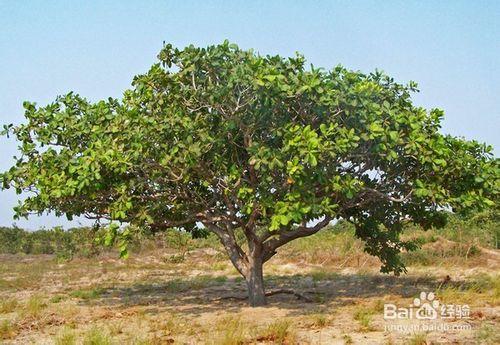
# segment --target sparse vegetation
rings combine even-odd
[[[100,297],[101,295],[105,290],[106,289],[100,288],[90,288],[92,289],[87,289],[77,290],[70,293],[72,297],[78,298],[86,300],[96,299]]]
[[[500,220],[491,212],[484,212],[468,219],[449,214],[449,223],[442,229],[431,229],[427,230],[408,224],[403,233],[406,239],[414,241],[420,248],[403,254],[403,259],[408,266],[443,264],[463,264],[478,257],[482,248],[497,249],[498,243]],[[10,228],[0,227],[0,254],[18,253],[33,254],[53,254],[57,258],[90,257],[108,251],[116,252],[96,240],[103,236],[103,231],[96,231],[91,228],[74,228],[64,231],[59,228],[29,232],[16,227]],[[353,226],[342,221],[306,239],[299,239],[288,244],[282,249],[288,252],[293,260],[306,260],[312,264],[338,264],[342,267],[352,264],[361,265],[368,257],[363,252],[363,242],[355,237]],[[131,250],[136,253],[146,252],[156,249],[168,248],[181,251],[164,257],[165,262],[175,264],[182,263],[190,251],[202,248],[215,248],[222,250],[214,235],[194,240],[190,234],[168,231],[160,234],[137,233],[129,240]],[[224,256],[217,256],[218,260],[212,266],[214,270],[223,270],[228,267]],[[325,275],[331,275],[331,272],[316,270],[312,279],[323,279]]]
[[[327,326],[330,322],[329,316],[325,314],[321,313],[317,313],[310,316],[311,322],[311,326],[315,328],[323,328]]]
[[[360,326],[360,331],[363,332],[367,332],[375,330],[372,326],[371,322],[372,322],[373,311],[362,306],[357,308],[354,312],[353,316],[354,320],[358,321],[358,322]]]
[[[351,336],[347,334],[344,334],[342,337],[343,341],[344,339],[344,344],[347,345],[353,344],[354,342]]]
[[[410,337],[406,343],[406,345],[427,345],[427,335],[424,333],[416,333]]]
[[[16,328],[14,324],[9,320],[0,320],[0,339],[4,339],[4,340],[13,338],[16,334]]]
[[[10,313],[16,310],[16,309],[19,304],[18,300],[14,298],[6,298],[8,299],[1,300],[0,303],[0,314]]]
[[[243,344],[248,340],[250,336],[249,331],[249,326],[242,322],[241,318],[228,316],[221,319],[217,325],[217,334],[215,338],[216,339],[212,339],[214,345],[216,344],[227,345],[236,345]]]
[[[163,316],[160,320],[154,320],[151,325],[152,329],[160,332],[162,336],[172,337],[178,335],[183,330],[181,325],[185,321],[175,315],[171,314],[168,314]]]
[[[281,319],[283,320],[278,320],[267,325],[257,338],[257,340],[262,341],[269,341],[275,344],[294,344],[296,339],[296,335],[293,325],[290,320],[285,319]]]
[[[67,297],[63,295],[54,295],[56,296],[52,296],[49,301],[51,303],[58,303],[66,299]]]
[[[43,311],[47,306],[46,302],[44,300],[41,296],[37,295],[32,295],[27,301],[24,309],[23,310],[23,315],[26,316],[36,318],[40,317]]]
[[[455,344],[500,345],[500,178],[499,137],[500,50],[493,37],[500,37],[500,1],[143,1],[0,1],[3,33],[0,37],[1,84],[0,89],[0,189],[2,204],[0,234],[0,345],[316,345],[357,344],[416,345]],[[423,85],[403,78],[421,74]],[[220,36],[242,39],[242,47]],[[299,51],[311,53],[310,60]]]
[[[482,302],[496,305],[500,300],[500,275],[496,274],[488,275],[480,274],[478,275],[471,276],[468,282],[445,284],[444,286],[440,286],[436,291],[437,295],[442,302],[447,303],[471,303],[473,302],[478,303]]]
[[[54,341],[56,345],[75,345],[77,340],[77,336],[73,330],[65,327],[59,333],[56,337]]]
[[[111,345],[111,338],[97,326],[93,326],[92,328],[87,331],[84,335],[83,340],[83,345]]]
[[[498,326],[496,327],[490,324],[484,324],[480,326],[480,327],[476,332],[476,333],[475,337],[478,344],[487,345],[496,345],[500,343],[500,337],[499,328]]]

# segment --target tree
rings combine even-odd
[[[416,84],[401,85],[379,71],[369,74],[350,71],[340,66],[328,71],[314,67],[306,68],[304,57],[261,56],[250,50],[243,50],[227,42],[205,48],[190,46],[181,50],[166,45],[159,54],[159,61],[145,74],[136,76],[121,100],[111,98],[93,103],[73,93],[58,97],[54,103],[41,107],[24,102],[26,124],[5,126],[5,132],[18,138],[21,155],[10,170],[2,174],[3,188],[14,187],[18,193],[30,193],[15,209],[17,217],[49,211],[70,217],[81,215],[94,219],[132,224],[158,231],[174,228],[199,236],[212,232],[220,239],[231,261],[247,282],[250,305],[255,306],[266,304],[262,265],[274,256],[279,248],[292,240],[314,234],[336,219],[343,219],[354,224],[357,236],[366,241],[366,251],[381,258],[382,271],[400,273],[405,269],[397,254],[402,250],[411,250],[415,244],[399,239],[403,222],[412,222],[426,227],[444,225],[443,210],[463,211],[493,205],[499,192],[499,163],[488,146],[438,133],[443,111],[436,109],[427,111],[412,104],[410,94],[416,91]],[[244,233],[245,243],[237,242],[239,232]],[[116,224],[110,234],[121,234]]]

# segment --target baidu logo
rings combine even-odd
[[[428,293],[424,292],[421,292],[420,297],[414,299],[413,304],[414,307],[417,308],[415,312],[415,318],[422,320],[433,320],[437,319],[438,315],[438,310],[440,303],[435,297],[433,292]]]
[[[443,304],[438,300],[433,292],[428,292],[422,291],[418,298],[414,298],[412,305],[405,307],[399,307],[392,303],[384,304],[384,320],[410,319],[423,320],[450,319],[465,319],[470,317],[470,309],[468,305]]]

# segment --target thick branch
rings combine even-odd
[[[248,259],[245,253],[237,243],[233,232],[229,231],[229,229],[224,229],[220,227],[213,223],[203,222],[204,226],[217,235],[221,242],[224,246],[229,256],[231,261],[238,271],[244,276],[246,276],[247,272]]]
[[[270,258],[276,254],[276,249],[291,241],[302,237],[306,237],[314,234],[329,224],[332,218],[327,215],[322,221],[311,227],[304,226],[300,226],[293,230],[281,232],[278,236],[270,239],[263,243],[263,261],[265,262],[269,260]]]
[[[158,222],[152,223],[149,225],[154,228],[166,228],[179,227],[190,223],[197,222],[224,222],[226,223],[232,221],[224,216],[220,216],[212,215],[205,213],[197,213],[195,214],[187,215],[186,217],[180,220],[166,220]]]
[[[375,189],[369,188],[365,188],[366,191],[370,192],[386,199],[393,202],[400,203],[404,202],[409,199],[413,192],[413,190],[412,190],[405,196],[401,198],[395,198],[381,192]]]

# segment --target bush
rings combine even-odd
[[[28,233],[22,229],[17,227],[7,228],[9,227],[0,227],[0,253],[7,254],[12,254],[17,253],[24,252],[24,248],[23,244],[25,244]]]

